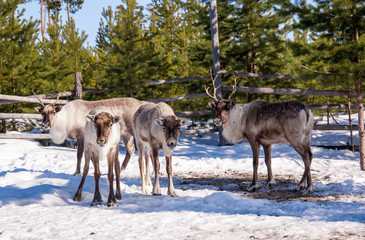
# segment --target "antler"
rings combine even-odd
[[[206,86],[205,88],[207,95],[217,101],[218,101],[217,97],[216,96],[216,92],[217,88],[221,87],[222,85],[222,84],[217,87],[216,89],[215,84],[216,76],[213,80],[213,74],[211,68],[209,71],[210,73],[213,86],[213,97],[208,91],[210,87],[207,88]]]
[[[229,96],[227,100],[229,100],[236,91],[237,89],[237,83],[238,83],[236,78],[234,75],[234,82],[235,82],[233,86],[232,87],[232,92]]]
[[[32,90],[33,93],[43,107],[46,106],[44,104],[35,92]]]
[[[60,96],[57,92],[57,97],[56,101],[51,105],[55,106],[55,105],[59,100]]]

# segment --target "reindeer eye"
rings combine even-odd
[[[110,123],[109,126],[111,127],[113,124],[114,123]]]
[[[180,127],[179,128],[178,126],[177,131],[180,131]]]

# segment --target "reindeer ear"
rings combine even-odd
[[[188,119],[182,118],[180,118],[179,121],[180,121],[180,125],[183,126],[187,124],[188,123]]]
[[[57,105],[59,106],[55,106],[55,111],[57,112],[61,111],[62,107],[62,105]]]
[[[232,109],[236,104],[236,99],[232,99],[229,104],[229,108]]]
[[[157,118],[159,119],[154,119],[154,122],[156,125],[163,126],[163,125],[165,121],[165,119],[163,118]]]
[[[36,107],[34,108],[36,112],[41,113],[42,113],[42,112],[44,108],[42,107]]]
[[[95,120],[95,115],[90,115],[90,114],[86,116],[86,120],[89,122],[94,122]]]
[[[114,116],[113,119],[113,123],[117,123],[120,122],[121,118],[118,116]]]
[[[209,105],[211,109],[215,110],[216,106],[216,103],[214,102],[209,102],[208,105]]]

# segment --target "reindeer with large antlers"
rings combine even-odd
[[[260,145],[262,145],[265,153],[265,161],[268,173],[267,186],[272,188],[276,183],[271,168],[271,144],[290,144],[298,153],[301,156],[304,163],[304,173],[296,190],[305,190],[304,194],[308,194],[314,192],[310,169],[313,156],[310,145],[313,125],[313,115],[310,109],[302,103],[297,101],[293,101],[270,103],[265,101],[259,100],[254,101],[247,104],[236,104],[236,99],[230,100],[237,87],[236,78],[232,93],[227,100],[217,98],[215,87],[213,95],[208,92],[209,88],[206,88],[206,93],[216,101],[209,102],[209,106],[214,110],[215,114],[214,122],[216,126],[223,126],[223,136],[229,141],[233,143],[237,143],[246,139],[249,143],[251,147],[253,155],[253,180],[251,184],[248,188],[248,191],[254,191],[259,188],[257,173],[258,169]],[[214,87],[214,81],[212,77],[213,85]]]

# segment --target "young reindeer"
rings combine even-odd
[[[113,116],[112,112],[107,107],[97,107],[86,116],[87,122],[85,128],[85,140],[84,144],[85,156],[85,162],[82,179],[73,200],[78,201],[82,201],[82,190],[84,182],[89,170],[89,163],[91,158],[93,162],[94,168],[95,190],[92,204],[95,205],[101,204],[102,198],[99,189],[99,181],[101,173],[100,174],[99,162],[106,160],[108,164],[109,195],[107,205],[110,206],[117,205],[116,199],[121,200],[122,198],[120,191],[120,173],[119,160],[114,156],[119,153],[120,128],[119,121],[121,120],[119,116]],[[116,177],[116,193],[114,196],[113,183],[114,177],[113,172],[113,166]]]
[[[49,130],[52,137],[52,141],[57,144],[61,144],[67,139],[73,140],[77,141],[77,163],[74,175],[78,175],[82,172],[80,170],[84,144],[84,130],[86,122],[86,117],[91,110],[99,106],[107,106],[114,114],[119,116],[124,124],[121,130],[121,137],[126,148],[126,155],[121,168],[121,172],[125,169],[135,149],[133,142],[134,129],[133,122],[133,115],[144,102],[138,100],[133,98],[117,98],[95,101],[74,100],[63,106],[55,106],[55,104],[44,105],[40,99],[38,98],[43,107],[36,107],[35,110],[42,114],[42,127],[47,130]]]
[[[188,122],[186,119],[176,117],[170,106],[165,103],[160,103],[156,104],[152,103],[146,103],[137,110],[133,118],[136,143],[138,151],[138,158],[140,170],[141,182],[141,189],[143,194],[147,194],[146,184],[144,175],[143,156],[145,149],[147,152],[152,151],[152,160],[154,167],[155,178],[153,188],[152,195],[161,195],[161,190],[159,182],[159,176],[160,166],[158,154],[161,149],[163,149],[166,160],[166,169],[168,177],[168,195],[175,197],[177,197],[173,184],[172,177],[172,153],[177,144],[180,133],[180,127]]]
[[[214,102],[209,102],[209,106],[214,110],[215,114],[214,122],[216,126],[223,126],[223,136],[229,141],[233,143],[237,143],[246,139],[249,143],[251,147],[253,155],[253,180],[251,184],[248,188],[248,191],[254,191],[259,188],[257,173],[258,169],[260,145],[262,145],[265,153],[265,161],[268,173],[267,186],[271,187],[276,184],[271,169],[271,144],[285,144],[289,143],[299,154],[302,158],[305,168],[303,175],[297,189],[298,191],[305,189],[304,195],[314,192],[310,169],[313,156],[310,145],[312,128],[313,128],[313,115],[310,109],[302,103],[297,101],[292,101],[271,103],[264,101],[258,100],[245,104],[236,104],[235,99],[229,100],[236,90],[237,81],[235,80],[232,93],[227,100],[223,99],[217,99],[216,94],[216,87],[212,96],[206,87],[206,93],[216,101]],[[212,77],[213,85],[214,87],[214,81]]]

